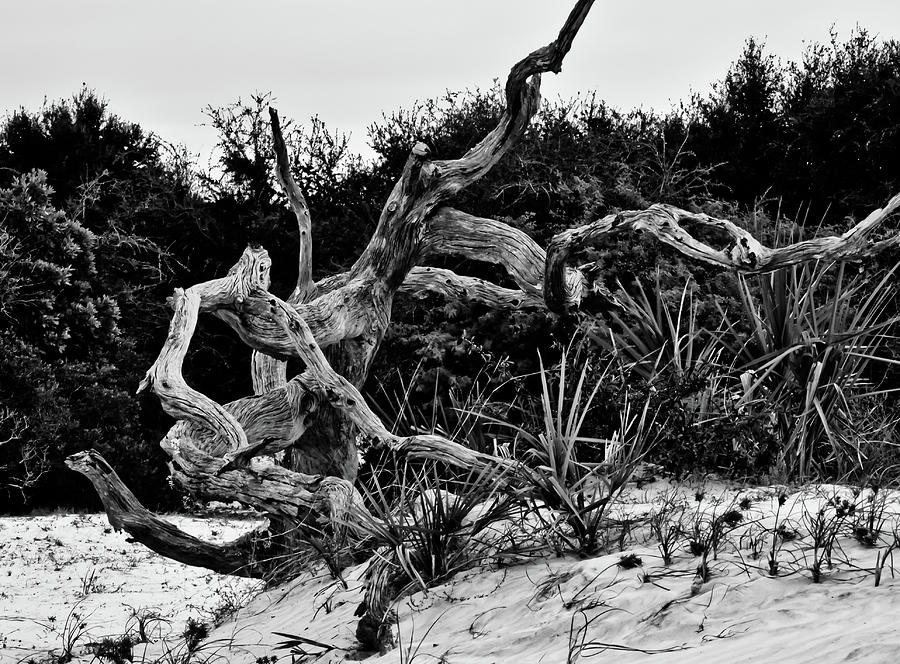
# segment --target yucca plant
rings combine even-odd
[[[508,466],[493,466],[459,479],[444,478],[434,464],[412,466],[402,463],[391,487],[380,483],[378,473],[374,473],[368,485],[359,484],[367,509],[353,509],[346,522],[364,538],[357,546],[374,551],[366,573],[365,611],[356,634],[365,645],[382,647],[391,643],[392,606],[397,599],[417,590],[426,590],[447,580],[456,574],[488,560],[502,557],[504,529],[494,525],[509,519],[515,509],[514,498],[506,491]]]
[[[886,352],[900,317],[892,312],[894,268],[873,279],[871,275],[848,276],[849,267],[844,263],[814,263],[784,269],[750,280],[740,277],[741,315],[750,328],[749,339],[736,323],[727,325],[727,336],[739,363],[741,375],[741,407],[768,414],[781,442],[778,462],[785,473],[805,478],[816,472],[845,472],[851,467],[863,465],[866,445],[891,442],[898,419],[880,408],[887,392],[881,381],[888,364],[896,363]],[[885,415],[874,422],[872,415],[880,411]]]
[[[403,435],[410,433],[439,435],[464,444],[473,449],[496,454],[504,441],[497,438],[503,435],[492,423],[496,420],[506,418],[515,405],[507,400],[499,398],[500,393],[511,391],[514,380],[509,373],[509,359],[486,356],[484,364],[466,386],[462,388],[441,383],[441,373],[432,375],[425,371],[420,361],[408,381],[398,375],[397,385],[390,388],[384,380],[378,383],[374,407],[385,422],[391,422],[390,431]],[[426,390],[432,395],[430,400],[419,404],[412,396]]]
[[[634,282],[633,293],[620,286],[619,301],[621,310],[610,312],[610,327],[604,325],[588,333],[593,343],[620,359],[624,367],[648,381],[655,379],[663,368],[678,379],[684,379],[703,371],[709,366],[718,362],[721,348],[718,342],[718,330],[704,330],[698,322],[699,307],[693,296],[694,284],[690,278],[686,282],[674,312],[663,292],[660,272],[657,271],[652,296],[638,280]]]
[[[804,505],[803,522],[808,532],[811,545],[809,551],[810,557],[807,561],[805,552],[804,556],[808,570],[814,583],[821,583],[824,569],[831,569],[833,565],[833,558],[835,551],[840,551],[839,536],[844,529],[844,524],[855,516],[856,505],[849,500],[836,494],[822,502],[814,511],[807,510]]]
[[[656,407],[666,411],[665,422],[656,423],[665,442],[656,448],[652,460],[661,463],[675,473],[698,470],[752,471],[765,461],[769,448],[767,436],[760,434],[762,416],[737,407],[735,390],[738,383],[734,369],[734,358],[722,337],[728,323],[721,317],[710,330],[701,323],[701,306],[694,296],[695,287],[691,279],[687,279],[678,298],[666,296],[658,272],[652,292],[636,281],[629,292],[622,290],[619,297],[620,310],[610,315],[609,324],[595,324],[588,337],[615,360],[616,370],[635,389],[645,391]]]
[[[371,538],[374,547],[392,547],[397,554],[397,564],[411,583],[425,589],[478,562],[483,549],[479,534],[491,524],[508,516],[512,498],[503,491],[507,472],[499,465],[472,473],[460,480],[443,478],[433,463],[423,467],[409,467],[397,475],[395,485],[391,487],[383,486],[374,475],[371,486],[359,485],[369,512],[357,512],[351,517],[354,527]],[[477,507],[479,515],[470,519]]]
[[[580,370],[573,374],[570,366],[571,346],[563,352],[557,371],[548,371],[540,357],[541,398],[534,427],[510,425],[517,437],[515,455],[524,461],[528,470],[523,475],[523,480],[538,501],[534,513],[544,520],[549,536],[568,550],[584,555],[593,555],[603,548],[606,529],[610,524],[607,509],[622,490],[650,446],[653,437],[655,414],[648,397],[638,401],[626,387],[619,403],[618,420],[610,424],[613,431],[609,437],[585,436],[585,424],[600,389],[616,379],[613,374],[615,364],[609,361],[595,376],[591,362],[584,362]],[[549,507],[554,515],[549,518],[541,507]]]
[[[621,311],[611,313],[611,325],[602,333],[592,332],[591,339],[615,359],[619,373],[640,379],[647,389],[659,393],[668,386],[668,397],[678,400],[678,404],[664,404],[669,408],[675,406],[698,428],[733,415],[727,395],[732,371],[724,356],[726,350],[721,341],[722,326],[714,330],[703,329],[699,321],[699,307],[693,296],[694,286],[691,278],[686,281],[674,310],[663,293],[660,274],[657,272],[652,298],[640,282],[635,282],[633,295],[623,289],[620,297]]]

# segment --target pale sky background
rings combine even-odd
[[[45,96],[52,100],[72,95],[85,83],[109,100],[111,111],[207,158],[214,140],[201,109],[208,104],[221,105],[258,91],[272,91],[282,115],[302,121],[317,113],[331,128],[352,133],[354,148],[365,153],[366,126],[385,112],[451,90],[490,85],[494,77],[504,79],[513,62],[554,39],[572,4],[566,0],[219,0],[0,0],[0,113],[19,107],[39,108]],[[806,41],[826,41],[832,24],[844,38],[857,23],[884,39],[900,37],[900,0],[761,0],[737,2],[724,0],[598,0],[581,30],[559,76],[545,75],[542,91],[548,99],[594,89],[611,105],[623,109],[639,106],[664,111],[694,91],[706,92],[738,55],[748,35],[764,39],[770,51],[785,60],[799,59]]]

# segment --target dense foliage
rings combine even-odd
[[[160,138],[115,116],[95,93],[84,90],[70,100],[9,114],[0,128],[0,442],[0,511],[31,505],[89,504],[93,493],[60,463],[67,454],[90,447],[99,448],[149,506],[173,506],[158,441],[169,422],[153,398],[133,397],[134,388],[158,350],[169,320],[164,300],[172,288],[221,275],[249,241],[263,244],[273,257],[273,293],[287,294],[296,275],[296,225],[275,182],[265,94],[206,112],[220,137],[213,167],[205,171]],[[597,437],[612,435],[625,400],[639,393],[670,405],[655,458],[675,469],[698,468],[752,473],[843,470],[834,454],[816,448],[830,433],[816,429],[815,464],[801,468],[779,453],[781,439],[802,450],[802,432],[784,429],[805,407],[812,367],[825,366],[852,329],[856,307],[882,279],[875,263],[855,282],[849,272],[795,273],[749,283],[683,262],[645,238],[622,238],[588,253],[610,287],[629,293],[635,306],[614,316],[599,304],[589,317],[560,319],[543,313],[494,312],[474,303],[402,299],[394,307],[394,320],[367,389],[380,409],[390,411],[398,400],[431,423],[474,393],[519,404],[503,411],[522,429],[529,423],[520,399],[542,391],[535,379],[508,380],[537,371],[537,349],[551,366],[578,329],[598,358],[623,357],[621,371],[609,371],[587,422]],[[781,64],[753,39],[709,95],[697,96],[667,115],[611,109],[594,95],[546,105],[513,154],[454,202],[460,209],[515,224],[544,244],[554,233],[610,212],[666,202],[735,218],[770,243],[817,228],[841,230],[900,189],[900,43],[876,40],[861,29],[847,39],[809,47],[801,63]],[[312,209],[316,278],[350,265],[374,228],[381,206],[415,139],[426,141],[438,157],[458,156],[491,129],[502,109],[499,89],[454,93],[384,116],[369,128],[375,159],[364,161],[318,119],[284,127],[294,171]],[[186,365],[187,379],[218,401],[249,393],[248,350],[218,322],[203,320]],[[895,381],[881,365],[857,366],[841,355],[828,369],[868,381],[863,394],[847,408],[831,393],[828,414],[846,432],[859,412],[878,412],[883,431],[892,431],[888,396],[869,397]],[[778,299],[807,317],[779,330],[759,312],[779,312]],[[446,265],[464,273],[504,281],[496,267],[446,259]],[[897,352],[886,327],[862,339],[886,356]],[[822,316],[840,309],[844,330],[821,327]],[[896,306],[878,300],[877,322],[890,321]],[[794,363],[770,365],[780,347]],[[747,372],[772,367],[761,381]],[[737,406],[722,401],[724,393],[735,395]]]

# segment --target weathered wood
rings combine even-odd
[[[298,228],[298,274],[296,286],[289,299],[290,303],[301,303],[312,299],[315,293],[315,285],[312,279],[312,241],[311,218],[308,205],[302,191],[296,183],[291,172],[290,161],[280,125],[279,117],[276,110],[270,107],[269,111],[276,163],[276,177],[297,220]],[[286,363],[254,349],[251,356],[251,376],[255,394],[261,394],[283,386],[286,382]]]
[[[421,249],[423,259],[439,255],[455,255],[501,266],[525,294],[543,299],[543,283],[547,252],[524,232],[502,222],[474,216],[449,207],[441,207],[429,218]],[[565,292],[568,300],[580,300],[586,282],[582,272],[567,265],[564,269]]]
[[[296,522],[308,521],[329,525],[334,517],[346,515],[352,504],[364,511],[361,498],[352,483],[340,477],[302,474],[282,467],[262,458],[252,459],[249,465],[222,471],[222,458],[211,456],[196,448],[190,439],[181,435],[187,431],[176,425],[160,444],[172,459],[172,479],[195,496],[209,500],[236,500],[246,505],[255,507],[269,514],[288,518]]]
[[[523,292],[542,298],[543,271],[546,260],[546,251],[524,232],[509,225],[492,219],[477,217],[449,207],[440,207],[428,220],[422,244],[422,259],[443,255],[455,255],[501,266]]]
[[[356,445],[362,449],[370,445],[383,446],[400,453],[415,457],[437,460],[459,467],[481,472],[493,468],[522,470],[517,463],[475,451],[441,436],[429,435],[399,436],[389,431],[371,409],[356,387],[345,378],[333,370],[304,320],[286,303],[273,296],[269,300],[273,317],[293,341],[311,376],[319,385],[319,391],[332,406],[346,413],[361,432]]]
[[[289,299],[291,303],[304,302],[313,298],[315,293],[315,285],[312,279],[312,240],[311,219],[308,205],[302,191],[296,183],[291,172],[289,156],[281,130],[278,112],[270,106],[269,111],[276,163],[276,177],[297,219],[299,248],[298,257],[298,275],[297,284]]]
[[[439,460],[468,468],[516,467],[514,463],[471,450],[440,436],[398,436],[390,432],[368,407],[359,390],[390,321],[393,298],[422,257],[443,250],[505,266],[521,292],[438,270],[416,270],[409,283],[439,289],[447,295],[472,296],[498,305],[529,306],[539,303],[542,251],[526,235],[507,226],[447,211],[433,214],[442,204],[490,170],[521,136],[539,104],[540,73],[558,70],[593,0],[578,0],[557,39],[514,65],[506,81],[506,110],[494,130],[460,159],[431,161],[427,146],[416,144],[380,215],[378,226],[365,250],[347,273],[313,285],[311,278],[311,226],[307,204],[293,178],[276,111],[271,111],[278,179],[297,218],[300,237],[297,286],[286,303],[268,293],[271,262],[265,250],[250,246],[226,276],[175,291],[169,336],[139,389],[153,389],[167,412],[180,419],[160,443],[171,459],[172,477],[177,484],[201,497],[237,500],[290,523],[342,524],[365,509],[351,480],[355,477],[357,447],[372,443],[406,454]],[[201,312],[221,317],[255,352],[252,369],[256,396],[220,405],[186,384],[181,368]],[[75,456],[70,466],[91,478],[115,522],[131,529],[133,536],[167,555],[220,570],[237,568],[237,556],[179,533],[140,506],[98,456]],[[312,439],[307,435],[312,417],[325,403],[336,417],[324,436]],[[288,449],[295,469],[279,467],[259,455]],[[286,381],[283,360],[298,356],[306,365],[302,375]],[[490,246],[489,234],[504,238],[503,246]],[[581,276],[570,269],[569,276],[577,285]],[[354,441],[349,424],[359,432]]]
[[[193,289],[184,290],[176,289],[174,297],[174,313],[168,337],[158,358],[149,370],[138,388],[138,393],[149,387],[157,394],[164,410],[175,418],[181,418],[200,424],[217,435],[206,440],[211,444],[208,450],[211,454],[221,455],[248,445],[244,430],[227,410],[211,399],[187,385],[182,374],[182,365],[196,326],[201,296]]]
[[[429,267],[415,267],[409,273],[399,291],[414,297],[422,297],[429,292],[440,294],[448,299],[454,299],[476,301],[498,309],[545,309],[545,303],[543,299],[530,293],[504,288],[482,279],[459,275],[448,269]]]
[[[774,248],[765,247],[748,232],[730,221],[703,214],[689,212],[670,205],[656,204],[643,211],[632,211],[612,214],[586,225],[564,231],[553,238],[548,248],[545,270],[545,297],[548,307],[555,312],[580,304],[580,298],[572,296],[568,288],[567,261],[572,251],[595,244],[603,239],[627,231],[648,233],[686,257],[699,262],[744,274],[760,274],[813,260],[848,261],[864,259],[900,243],[900,234],[878,242],[871,242],[870,237],[900,205],[900,195],[896,195],[882,208],[876,210],[842,235],[823,237]],[[694,225],[719,231],[730,239],[725,249],[717,249],[691,235],[685,225]]]
[[[272,455],[297,444],[301,437],[309,428],[318,410],[320,399],[307,374],[303,373],[286,383],[283,387],[269,390],[255,398],[240,399],[222,406],[232,414],[244,430],[247,440],[247,445],[225,453],[222,457],[222,465],[218,472],[244,465],[255,456]],[[195,440],[203,434],[193,425],[190,436]]]
[[[279,360],[258,351],[253,351],[251,358],[251,377],[254,394],[261,395],[284,386],[287,382],[287,365],[285,361]]]
[[[313,301],[294,305],[299,314],[307,321],[323,348],[339,343],[344,339],[358,337],[370,331],[374,323],[384,317],[386,312],[372,312],[371,284],[360,280],[354,280],[335,290],[322,294]],[[228,324],[249,347],[278,359],[288,359],[296,356],[296,352],[281,330],[267,317],[268,305],[264,291],[258,290],[240,301],[212,295],[208,298],[201,297],[201,312],[211,313]],[[389,300],[385,300],[380,306],[389,308]]]
[[[223,574],[253,577],[263,577],[267,569],[257,561],[254,554],[254,539],[262,533],[251,533],[226,544],[214,544],[199,539],[185,532],[146,509],[126,486],[101,455],[93,451],[84,451],[71,456],[65,462],[72,469],[86,476],[92,483],[100,498],[112,526],[117,530],[124,530],[134,539],[157,553],[188,565],[204,567]]]
[[[555,41],[531,53],[512,67],[505,86],[506,107],[496,127],[480,142],[459,159],[447,160],[431,160],[428,147],[421,142],[414,146],[399,179],[385,204],[373,237],[350,271],[350,279],[371,277],[379,281],[391,293],[401,286],[418,255],[418,244],[425,233],[424,226],[429,216],[437,207],[486,174],[511,148],[521,136],[537,109],[540,99],[540,74],[549,71],[557,72],[594,0],[578,0]]]

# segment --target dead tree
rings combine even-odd
[[[297,218],[300,234],[299,275],[296,287],[286,302],[268,292],[270,260],[264,248],[248,247],[226,276],[175,291],[170,331],[160,354],[139,387],[154,391],[166,411],[178,421],[160,443],[169,456],[172,481],[198,498],[237,501],[267,514],[282,534],[306,526],[321,528],[347,523],[355,509],[365,509],[354,486],[359,451],[375,447],[473,469],[512,464],[435,435],[398,436],[390,432],[372,411],[359,391],[391,320],[391,305],[397,293],[436,292],[448,298],[467,298],[506,308],[547,308],[556,314],[577,308],[589,294],[599,294],[614,304],[616,298],[586,269],[568,265],[571,252],[620,232],[648,232],[686,257],[742,273],[762,273],[811,259],[847,260],[867,256],[898,243],[898,237],[872,243],[871,234],[900,203],[898,196],[845,234],[769,250],[732,222],[663,205],[615,214],[556,236],[546,251],[523,232],[498,221],[476,217],[448,206],[456,194],[488,172],[512,148],[539,107],[541,74],[558,71],[593,2],[578,0],[555,41],[514,64],[505,83],[506,108],[497,126],[466,154],[455,160],[431,159],[427,145],[416,143],[381,212],[377,228],[364,251],[348,271],[313,283],[311,278],[312,238],[308,205],[292,177],[276,111],[270,111],[276,151],[278,179]],[[212,545],[185,534],[144,508],[98,453],[82,451],[67,461],[93,483],[113,524],[147,546],[175,560],[233,574],[260,576],[271,572],[273,556],[260,551],[271,543],[270,532],[255,532],[227,545]],[[222,405],[188,386],[182,375],[182,364],[201,312],[223,319],[252,350],[253,395]],[[501,265],[518,287],[513,289],[424,265],[430,257],[450,254]],[[711,247],[688,232],[693,225],[715,229],[726,238],[723,247]],[[284,361],[298,357],[306,368],[287,381]],[[284,466],[271,463],[271,455],[285,450],[290,457]]]

